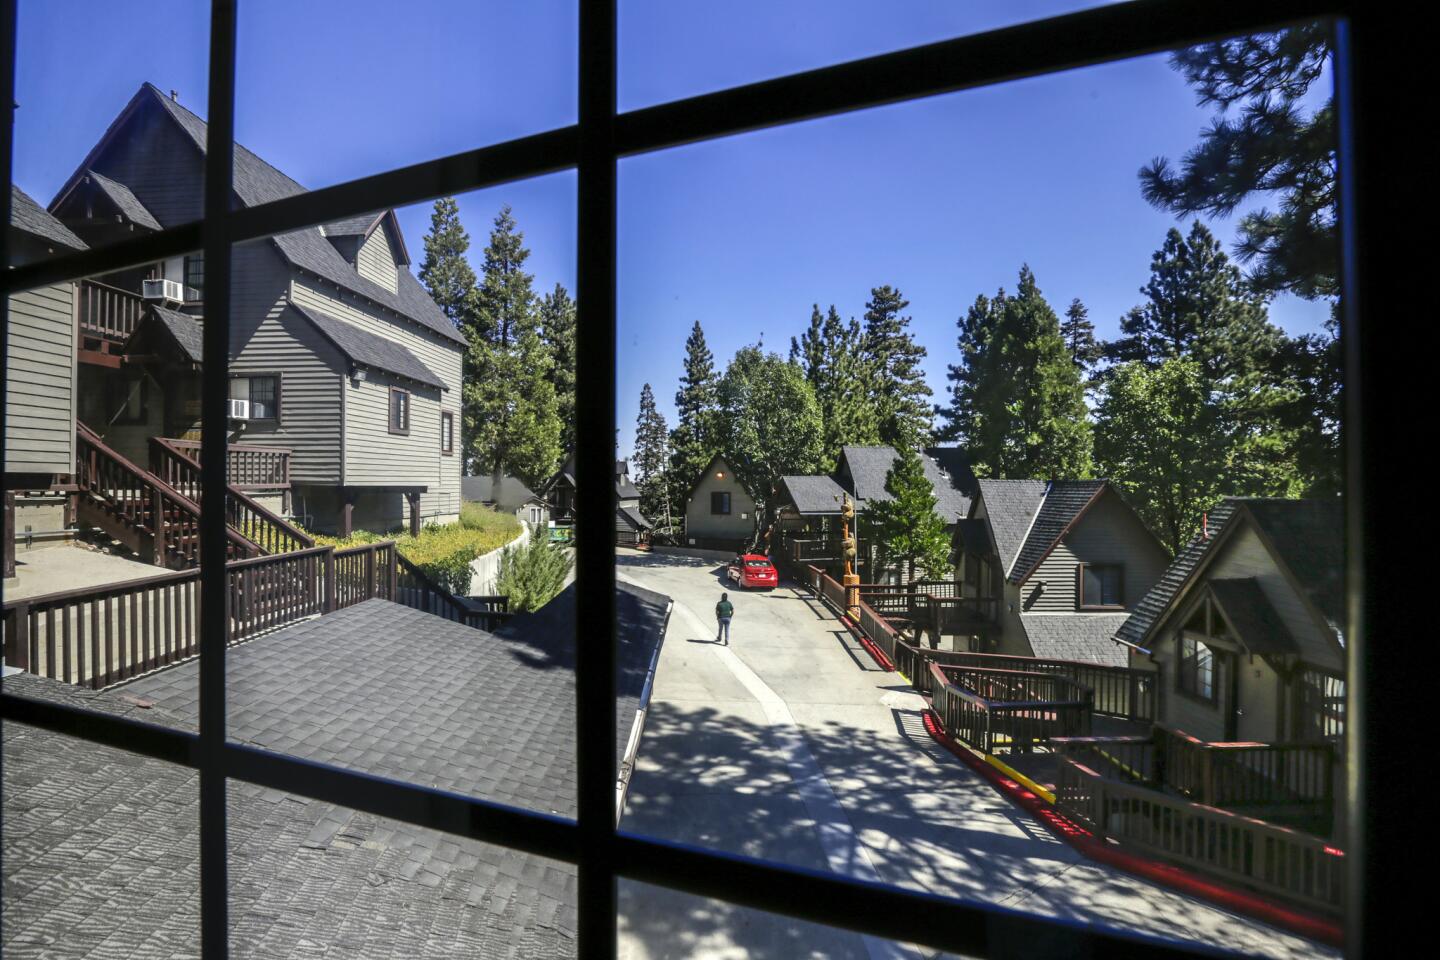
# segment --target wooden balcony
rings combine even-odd
[[[292,451],[287,448],[238,443],[227,446],[227,474],[230,485],[246,492],[281,492],[290,490]],[[166,443],[182,452],[197,463],[201,461],[200,442],[191,440],[167,439]]]
[[[141,295],[87,279],[80,283],[78,297],[78,313],[81,336],[116,344],[123,343],[133,332],[144,312],[145,302]]]

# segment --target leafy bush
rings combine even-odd
[[[427,524],[416,538],[406,533],[384,535],[365,530],[355,530],[349,538],[341,538],[313,533],[317,546],[332,546],[339,549],[388,540],[395,541],[399,553],[439,586],[455,594],[464,595],[468,593],[471,579],[470,563],[480,556],[504,545],[520,534],[519,522],[496,513],[479,508],[495,519],[472,516],[473,526],[465,522],[443,525]]]
[[[509,597],[509,609],[513,612],[527,612],[536,610],[552,599],[563,589],[574,562],[570,551],[537,535],[523,545],[507,547],[501,555],[496,592]]]
[[[488,532],[503,536],[499,543],[506,543],[518,536],[520,532],[520,521],[512,514],[499,512],[476,502],[463,502],[460,514],[460,524],[469,529]]]

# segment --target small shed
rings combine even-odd
[[[704,549],[738,550],[753,542],[758,523],[755,500],[723,457],[716,454],[696,480],[689,493],[686,504],[684,545]]]

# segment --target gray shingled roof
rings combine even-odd
[[[1254,577],[1210,579],[1207,583],[1209,590],[1226,617],[1238,633],[1238,638],[1252,654],[1294,654],[1299,652],[1298,645],[1279,614],[1267,598],[1258,581]]]
[[[1105,480],[1056,480],[1047,485],[1045,493],[1026,537],[1013,564],[1009,569],[1008,580],[1013,583],[1021,584],[1051,549],[1085,508],[1106,485]]]
[[[573,723],[575,612],[572,591],[536,613],[515,618],[494,636],[383,601],[371,601],[235,647],[227,653],[229,733],[241,743],[573,817],[576,809]],[[484,956],[575,956],[577,890],[573,866],[373,816],[329,803],[230,781],[229,806],[231,943],[243,955],[357,958]],[[193,953],[198,929],[198,779],[195,771],[16,723],[4,724],[5,948],[63,944],[77,956],[168,957]],[[79,705],[181,729],[197,729],[198,661],[192,661],[99,693],[28,675],[6,678],[5,692]],[[618,589],[619,637],[617,755],[624,750],[646,673],[668,618],[667,598],[623,585]]]
[[[617,518],[623,520],[631,529],[650,529],[653,525],[636,508],[620,505],[617,509]]]
[[[1172,561],[1155,585],[1140,600],[1116,634],[1117,638],[1138,646],[1143,647],[1150,632],[1173,600],[1184,588],[1235,513],[1238,500],[1226,499],[1209,511],[1207,521],[1209,536],[1199,535]]]
[[[886,445],[867,446],[843,446],[842,455],[849,468],[857,509],[862,508],[867,501],[887,501],[893,498],[886,487],[888,475],[899,455],[893,447]],[[918,451],[924,473],[930,482],[937,501],[935,512],[949,526],[968,513],[970,499],[961,489],[967,481],[964,475],[954,479],[926,450]]]
[[[461,478],[461,492],[463,500],[474,502],[492,503],[505,510],[512,511],[532,501],[541,501],[539,497],[519,479],[507,474],[503,474],[497,479],[492,476],[465,476]]]
[[[1294,500],[1248,498],[1241,502],[1259,527],[1273,545],[1313,604],[1339,634],[1344,630],[1344,518],[1343,501],[1338,498]]]
[[[397,270],[398,287],[395,293],[359,275],[322,233],[319,227],[309,227],[272,238],[283,255],[294,265],[396,312],[461,345],[466,342],[408,269]],[[234,191],[244,205],[253,206],[297,195],[307,191],[304,187],[237,143],[234,152]],[[206,148],[206,122],[147,82],[144,86],[204,153]]]
[[[95,184],[116,206],[126,218],[139,225],[155,231],[162,229],[160,224],[128,187],[93,170],[87,170],[85,175],[91,179]]]
[[[976,483],[989,521],[997,552],[1004,570],[1011,569],[1025,542],[1032,522],[1044,497],[1047,482],[1036,480],[995,480],[981,479]]]
[[[308,321],[343,354],[353,362],[374,369],[394,374],[421,384],[444,390],[448,389],[442,380],[401,344],[375,334],[318,310],[289,301],[289,305]]]
[[[324,224],[322,230],[327,237],[354,236],[362,236],[368,233],[370,228],[383,216],[383,212],[370,212]]]
[[[11,184],[12,206],[10,216],[10,224],[13,228],[59,246],[77,250],[87,249],[87,245],[65,225],[36,202],[17,186]]]
[[[953,447],[929,447],[922,451],[922,460],[937,497],[937,512],[943,516],[948,524],[953,524],[968,515],[970,504],[976,492],[976,479],[970,466],[968,457],[962,449]]]
[[[779,483],[801,515],[823,515],[838,514],[841,506],[839,498],[845,491],[831,476],[782,476]]]
[[[1020,620],[1036,657],[1074,660],[1118,666],[1127,666],[1129,653],[1112,639],[1126,619],[1127,614],[1087,613],[1023,613]]]
[[[136,328],[126,342],[124,350],[126,354],[150,354],[155,348],[154,339],[158,338],[173,345],[190,363],[199,364],[203,363],[203,326],[202,319],[149,302]]]

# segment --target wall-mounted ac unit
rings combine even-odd
[[[163,300],[179,303],[184,302],[184,286],[177,281],[168,279],[148,279],[143,281],[142,294],[145,300]]]
[[[228,402],[229,406],[229,419],[246,420],[251,419],[251,405],[249,400],[242,399],[230,398]]]

